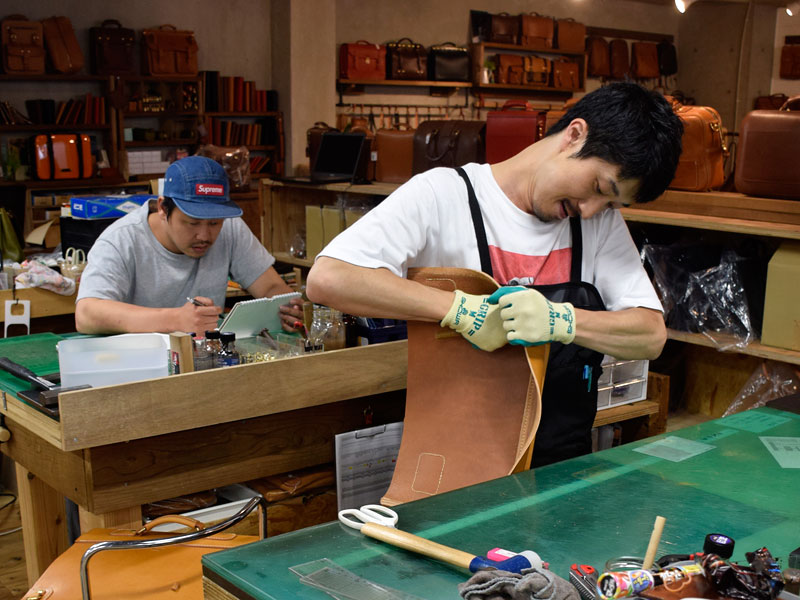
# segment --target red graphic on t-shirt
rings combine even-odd
[[[544,285],[568,282],[570,278],[571,262],[571,247],[552,251],[549,255],[539,256],[526,255],[507,251],[490,245],[489,249],[494,279],[504,286],[513,280],[524,285]]]

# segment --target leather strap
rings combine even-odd
[[[466,184],[468,195],[469,206],[478,246],[481,266],[481,271],[492,277],[493,273],[483,219],[474,189],[468,176],[462,167],[457,167],[456,170]]]

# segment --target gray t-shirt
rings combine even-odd
[[[219,237],[200,259],[168,251],[157,239],[147,223],[149,209],[147,204],[113,223],[97,239],[88,255],[87,266],[81,277],[77,301],[86,298],[108,299],[146,307],[159,308],[172,308],[185,304],[187,297],[204,296],[212,299],[217,306],[224,306],[226,287],[229,278],[247,288],[276,261],[259,242],[241,218],[225,218]]]

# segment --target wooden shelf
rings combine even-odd
[[[195,145],[199,143],[197,139],[177,139],[173,140],[138,141],[129,141],[123,142],[123,147],[129,148],[138,147],[162,147],[190,145]]]
[[[544,48],[524,46],[515,44],[484,42],[480,42],[479,44],[475,44],[476,46],[480,45],[485,49],[496,49],[522,52],[529,53],[538,53],[552,55],[566,56],[583,57],[585,52],[579,51],[563,51],[556,48]]]
[[[563,94],[570,94],[583,92],[584,88],[558,88],[545,86],[527,85],[519,85],[496,83],[491,83],[487,84],[481,83],[474,86],[477,90],[496,90],[494,91],[509,90],[535,92],[549,92]]]
[[[123,117],[133,118],[156,117],[164,117],[168,118],[175,117],[199,117],[200,115],[199,111],[151,111],[147,112],[139,111],[134,112],[124,111],[119,111]]]
[[[314,263],[314,259],[305,259],[297,258],[287,252],[272,252],[273,255],[278,262],[299,266],[306,267],[311,267]]]
[[[0,187],[23,187],[29,189],[69,189],[110,186],[111,187],[118,187],[126,182],[121,179],[96,179],[58,180],[50,180],[44,181],[36,180],[14,181],[0,181]]]
[[[0,81],[46,81],[69,82],[105,82],[109,80],[109,76],[76,74],[62,74],[46,73],[37,75],[20,75],[0,74]]]
[[[71,131],[69,132],[79,131],[110,130],[111,126],[108,124],[85,124],[30,124],[0,125],[0,132],[6,132],[45,131],[49,132],[58,131]]]
[[[363,80],[337,79],[337,83],[341,85],[363,85],[384,86],[407,87],[432,87],[455,88],[465,88],[472,87],[471,82],[461,81],[438,81],[416,80]]]
[[[718,349],[722,346],[731,348],[731,352],[798,365],[800,365],[800,352],[796,351],[763,345],[757,341],[742,347],[735,346],[737,340],[732,336],[715,335],[720,343],[716,343],[704,334],[685,332],[672,329],[668,329],[668,335],[669,339],[701,346]]]
[[[639,417],[653,415],[659,412],[660,407],[658,402],[649,400],[643,400],[636,402],[612,407],[598,411],[592,427],[597,427],[612,424]]]

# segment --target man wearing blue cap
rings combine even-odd
[[[228,278],[233,279],[255,297],[267,297],[292,291],[273,268],[275,260],[259,242],[241,218],[242,211],[229,197],[227,176],[222,166],[208,158],[191,155],[170,165],[165,175],[163,196],[113,223],[97,239],[88,255],[88,264],[81,278],[75,314],[77,331],[88,334],[134,332],[201,332],[215,328],[224,303]],[[302,319],[302,310],[298,299],[281,308],[281,317],[286,331],[293,331],[293,324]]]

